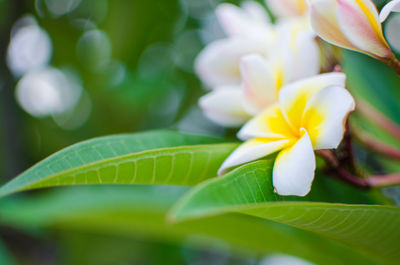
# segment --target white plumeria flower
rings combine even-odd
[[[302,19],[291,19],[282,22],[278,27],[279,38],[271,49],[270,56],[266,59],[262,56],[258,54],[252,54],[243,57],[240,64],[240,68],[242,84],[235,86],[227,86],[219,87],[201,98],[199,103],[205,114],[209,119],[225,127],[239,127],[253,116],[259,113],[268,106],[277,102],[279,89],[284,85],[296,80],[319,74],[320,66],[319,49],[312,32],[308,30],[308,24]]]
[[[391,12],[400,12],[400,0],[393,0],[386,4],[382,9],[379,15],[379,19],[381,23],[385,21]]]
[[[271,34],[272,25],[269,17],[265,9],[259,4],[253,1],[245,2],[239,7],[232,4],[224,3],[217,6],[216,13],[218,20],[227,36],[247,39],[248,38],[268,42],[271,38],[270,34]]]
[[[226,34],[227,38],[210,43],[198,56],[195,62],[195,71],[203,82],[210,88],[228,85],[239,85],[241,81],[239,67],[240,59],[247,54],[256,53],[266,55],[269,48],[275,37],[275,33],[267,13],[263,7],[255,2],[246,2],[240,7],[230,4],[222,4],[218,6],[216,12],[218,20]]]
[[[393,54],[390,49],[388,44],[384,37],[379,19],[378,12],[372,0],[308,0],[310,7],[311,24],[316,33],[325,40],[333,44],[344,48],[362,52],[379,59],[386,58],[391,58]]]
[[[356,107],[353,98],[345,88],[345,75],[341,73],[328,73],[295,82],[281,88],[279,95],[278,103],[271,106],[245,124],[238,134],[239,138],[246,141],[227,158],[219,170],[219,174],[223,174],[227,169],[238,165],[258,159],[279,151],[273,170],[273,184],[277,193],[281,195],[289,195],[304,196],[309,193],[314,176],[316,165],[314,150],[337,148],[343,137],[346,117]]]
[[[243,103],[244,94],[241,86],[223,86],[211,92],[200,98],[199,104],[203,111],[206,117],[212,121],[224,127],[229,127],[233,128],[241,126],[243,124],[252,117],[244,108]]]
[[[306,0],[266,0],[267,5],[275,16],[280,17],[286,17],[301,16],[306,14],[308,10],[308,6],[307,5]]]

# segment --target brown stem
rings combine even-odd
[[[339,167],[335,169],[335,172],[340,179],[352,185],[360,188],[367,189],[372,187],[367,180],[359,178],[358,177],[351,174],[340,167]]]
[[[387,144],[380,141],[365,133],[358,131],[359,132],[353,134],[356,140],[357,140],[367,148],[371,151],[376,152],[385,156],[389,158],[397,159],[400,160],[400,149],[398,149],[394,148]],[[353,132],[356,132],[356,130],[353,130]]]
[[[349,121],[347,121],[346,126],[346,131],[344,137],[344,144],[346,152],[346,160],[347,160],[349,165],[352,172],[355,172],[357,167],[355,162],[353,148],[353,137],[352,132],[349,125]]]
[[[331,169],[327,171],[331,176],[337,179],[345,182],[357,187],[361,188],[366,189],[370,188],[369,184],[367,183],[365,179],[358,178],[358,177],[351,174],[342,168],[339,163],[336,157],[331,151],[327,150],[320,150],[316,152],[319,155],[325,160],[330,168]]]
[[[322,158],[323,158],[328,165],[335,168],[339,166],[337,159],[331,151],[327,150],[319,150],[315,152]]]
[[[388,58],[380,58],[380,60],[389,66],[396,71],[396,72],[400,77],[400,63],[398,59],[396,58],[394,54]]]
[[[351,174],[341,167],[338,162],[336,157],[331,151],[327,150],[320,150],[316,152],[327,162],[331,169],[328,172],[331,176],[337,179],[345,182],[362,189],[379,188],[400,185],[400,174],[394,174],[380,175],[370,176],[367,178],[360,178]]]
[[[364,101],[359,99],[358,101],[357,99],[357,111],[358,111],[369,118],[392,135],[397,138],[400,139],[400,126],[384,115],[368,103]]]

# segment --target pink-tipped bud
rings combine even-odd
[[[378,11],[371,0],[308,0],[310,8],[311,23],[314,30],[321,38],[335,45],[345,48],[365,53],[376,58],[390,58],[393,54],[387,42],[384,37],[379,19]]]

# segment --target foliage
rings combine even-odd
[[[186,188],[146,187],[83,187],[54,192],[34,198],[24,198],[3,201],[2,214],[3,222],[15,227],[26,228],[50,227],[54,229],[89,231],[105,234],[112,234],[136,237],[145,237],[170,242],[181,242],[189,236],[193,245],[202,248],[212,246],[220,249],[226,242],[243,255],[255,253],[264,254],[279,252],[299,256],[313,261],[317,264],[346,264],[350,261],[354,264],[376,264],[349,248],[331,240],[300,229],[244,215],[232,214],[206,218],[171,225],[165,222],[165,215],[168,210],[187,190]]]
[[[136,264],[141,261],[146,264],[196,264],[193,255],[213,250],[226,258],[219,263],[212,257],[201,257],[198,263],[213,264],[253,264],[265,256],[278,253],[299,257],[318,265],[357,264],[397,264],[400,259],[400,191],[398,187],[366,189],[350,185],[334,174],[337,166],[365,181],[372,174],[381,175],[400,172],[399,160],[368,146],[360,136],[365,133],[395,150],[400,146],[400,141],[374,118],[358,109],[350,116],[345,140],[336,151],[328,150],[337,158],[336,165],[317,152],[317,168],[311,192],[305,197],[279,195],[273,186],[273,171],[276,153],[242,164],[219,177],[218,168],[239,145],[235,136],[237,130],[220,127],[206,119],[197,102],[205,92],[196,76],[193,62],[205,43],[213,41],[221,35],[210,15],[216,7],[218,1],[108,1],[83,0],[62,15],[56,15],[48,6],[52,0],[30,2],[24,1],[0,1],[2,35],[12,37],[11,26],[26,12],[33,14],[38,24],[52,38],[53,52],[50,66],[73,75],[82,89],[80,98],[75,107],[65,113],[36,117],[24,112],[21,102],[16,101],[14,88],[22,77],[13,74],[7,69],[1,69],[0,110],[5,126],[0,131],[0,168],[2,185],[0,189],[0,264],[42,264],[49,260],[49,264]],[[367,102],[394,126],[400,125],[400,78],[390,67],[366,55],[333,47],[319,39],[318,47],[324,57],[323,71],[337,70],[337,63],[347,76],[347,87],[357,102]],[[273,21],[278,21],[272,9],[267,10]],[[233,104],[233,98],[223,98],[222,103]],[[374,1],[380,9],[387,1]],[[94,34],[101,42],[86,39]],[[214,103],[210,105],[218,110],[221,106]],[[5,50],[9,40],[2,41]],[[186,248],[196,249],[188,254]]]

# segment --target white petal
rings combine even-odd
[[[218,174],[221,175],[229,168],[261,158],[273,153],[283,148],[288,144],[289,140],[283,140],[268,142],[269,139],[259,138],[254,138],[254,139],[247,141],[240,146],[227,158],[219,169]]]
[[[343,137],[345,130],[345,125],[346,119],[349,113],[354,110],[355,106],[354,99],[348,91],[342,87],[334,86],[330,86],[322,89],[315,93],[314,95],[307,104],[302,123],[302,127],[306,129],[310,137],[314,147],[314,149],[328,149],[337,148]]]
[[[303,131],[304,135],[292,146],[281,151],[276,159],[273,170],[273,184],[276,190],[279,195],[288,195],[303,196],[307,195],[310,191],[315,172],[316,164],[314,152],[312,146],[311,141],[306,131]]]
[[[229,85],[236,85],[240,84],[241,78],[239,69],[240,59],[244,56],[253,53],[261,53],[265,52],[264,44],[259,42],[241,39],[234,39],[225,39],[216,41],[206,46],[204,50],[197,56],[195,63],[195,68],[196,72],[205,84],[211,88],[214,88],[218,86]]]
[[[305,0],[266,0],[267,5],[271,10],[274,15],[280,17],[286,17],[299,16],[304,14],[307,10],[307,5]]]
[[[379,20],[381,23],[385,21],[391,12],[400,12],[400,0],[393,0],[386,4],[381,10],[379,16]]]
[[[275,74],[264,58],[256,54],[243,57],[241,61],[240,68],[243,83],[242,85],[244,89],[244,100],[246,109],[251,113],[255,115],[259,113],[268,106],[276,102],[277,100],[277,93],[276,82],[274,74]]]
[[[243,95],[242,91],[240,87],[222,87],[211,92],[200,98],[199,103],[205,114],[209,119],[218,124],[225,127],[239,127],[248,120],[251,116],[244,110],[242,102]]]
[[[356,50],[360,51],[345,37],[340,28],[337,19],[336,15],[337,1],[331,0],[308,0],[310,7],[310,16],[311,24],[313,29],[322,39],[335,45],[349,49]]]
[[[263,6],[258,3],[254,1],[246,1],[241,4],[242,9],[246,11],[249,16],[255,21],[261,22],[262,23],[266,23],[269,25],[271,24],[271,20],[268,14]]]
[[[378,19],[378,13],[374,4],[369,0],[358,0],[362,3],[359,3],[353,0],[343,0],[338,1],[337,12],[336,11],[338,24],[345,37],[355,46],[360,50],[374,56],[383,57],[388,57],[392,55],[388,45],[383,35],[381,25]]]
[[[400,52],[400,15],[395,15],[397,16],[392,16],[385,25],[385,31],[387,39],[390,44],[391,47],[398,52]]]
[[[269,36],[262,36],[265,35],[269,35],[271,30],[270,23],[265,10],[258,3],[252,2],[251,4],[247,3],[243,8],[241,8],[232,4],[226,4],[228,3],[221,4],[217,7],[216,14],[221,25],[227,35],[231,37],[237,37],[244,38],[242,37],[261,38],[266,38]]]
[[[247,14],[242,9],[232,4],[224,3],[217,6],[216,13],[218,19],[220,24],[224,30],[227,35],[232,37],[235,36],[239,36],[243,34],[243,24],[247,25],[246,21],[250,19]]]
[[[277,26],[278,38],[274,45],[272,46],[268,56],[270,63],[276,69],[280,69],[276,72],[279,74],[277,89],[283,85],[297,80],[315,75],[319,73],[320,67],[319,48],[315,40],[315,35],[311,29],[311,28],[307,19],[303,17],[295,17],[297,18],[283,19],[279,21]]]
[[[279,93],[279,101],[284,115],[288,122],[295,128],[300,128],[301,119],[303,115],[306,104],[309,100],[314,94],[314,93],[323,88],[329,86],[337,86],[344,87],[346,78],[345,74],[341,73],[326,73],[298,81],[282,87]]]
[[[318,46],[315,40],[314,35],[307,31],[299,32],[295,38],[293,46],[296,48],[293,55],[293,67],[292,76],[289,77],[289,81],[293,81],[313,76],[319,74],[320,70],[320,51]]]
[[[291,82],[318,74],[320,69],[319,47],[315,41],[315,36],[310,27],[306,19],[297,17],[297,18],[284,19],[279,21],[277,26],[278,38],[271,47],[267,57],[269,72],[273,75],[271,79],[270,83],[274,83],[276,93],[278,93],[282,86]]]
[[[290,125],[286,121],[279,106],[276,104],[269,107],[264,111],[246,123],[238,133],[238,138],[243,140],[247,140],[256,137],[265,137],[278,139],[287,138],[292,138],[293,134]]]

